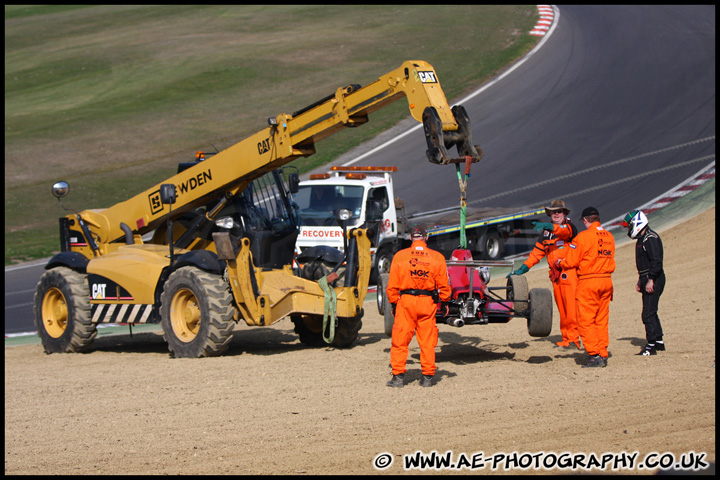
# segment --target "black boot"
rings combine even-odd
[[[642,356],[646,356],[657,355],[657,352],[656,345],[651,343],[648,343],[637,355]],[[664,350],[664,345],[663,348]]]
[[[405,374],[400,374],[396,375],[393,375],[392,379],[385,384],[390,387],[401,388],[404,386],[404,380]]]
[[[600,355],[596,355],[591,355],[589,361],[581,368],[584,368],[605,367],[606,363]]]
[[[419,383],[421,387],[431,387],[433,384],[433,375],[422,375],[422,376]]]

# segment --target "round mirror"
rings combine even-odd
[[[61,198],[67,195],[69,191],[69,186],[67,182],[63,181],[59,181],[53,185],[52,190],[53,195],[57,198]]]

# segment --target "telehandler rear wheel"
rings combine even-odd
[[[194,267],[183,267],[172,273],[165,284],[161,298],[160,314],[164,337],[172,356],[179,358],[191,358],[217,356],[223,353],[228,347],[232,338],[234,309],[230,292],[227,283],[220,276],[208,273]]]
[[[44,349],[46,353],[59,353],[82,352],[89,348],[97,334],[96,325],[91,322],[91,309],[89,301],[90,295],[87,280],[87,275],[76,272],[66,267],[56,267],[44,273],[38,283],[34,297],[34,304],[35,324]]]

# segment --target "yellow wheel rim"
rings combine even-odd
[[[68,311],[66,299],[62,292],[58,289],[54,287],[47,290],[43,299],[42,306],[42,317],[45,330],[52,338],[60,338],[65,332],[68,322]]]
[[[170,319],[173,330],[177,338],[184,342],[190,342],[195,339],[199,331],[201,320],[201,314],[197,298],[191,290],[185,289],[180,289],[175,294],[172,300],[170,308]]]

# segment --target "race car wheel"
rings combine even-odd
[[[230,292],[227,283],[221,276],[208,273],[194,267],[183,267],[172,273],[165,284],[161,298],[160,312],[163,336],[173,357],[180,358],[189,358],[208,357],[221,355],[228,347],[232,338],[234,309]]]
[[[42,276],[37,285],[34,297],[34,321],[45,352],[49,353],[61,353],[82,352],[88,349],[97,335],[96,325],[91,322],[91,309],[89,301],[90,296],[87,275],[76,272],[66,267],[56,267],[45,272]]]
[[[546,337],[551,333],[552,325],[552,295],[548,289],[536,288],[529,291],[529,299],[530,309],[527,322],[529,335],[535,337]]]
[[[526,277],[519,275],[512,275],[507,280],[507,300],[512,301],[513,303],[513,308],[516,312],[521,313],[528,311],[528,283]]]

